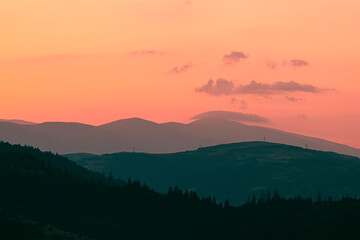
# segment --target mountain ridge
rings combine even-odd
[[[28,121],[16,119],[0,119],[0,122],[7,122],[14,123],[22,125],[34,125],[39,123],[37,123]]]
[[[360,156],[360,149],[318,138],[310,137],[298,134],[292,133],[272,128],[246,124],[221,118],[205,118],[193,121],[187,124],[172,122],[164,123],[158,123],[139,118],[130,118],[126,119],[122,119],[97,126],[73,122],[48,122],[31,125],[22,125],[14,123],[0,122],[0,140],[7,141],[16,144],[24,144],[36,146],[43,150],[57,152],[61,154],[84,152],[98,154],[125,151],[137,151],[153,153],[172,153],[176,152],[196,149],[201,146],[209,146],[234,142],[255,141],[261,141],[265,139],[267,141],[299,146],[317,150],[332,151],[355,156]]]

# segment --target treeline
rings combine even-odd
[[[90,171],[80,166],[74,162],[63,156],[58,154],[54,154],[50,152],[42,152],[39,148],[35,148],[27,145],[23,146],[16,144],[10,144],[6,142],[0,141],[0,156],[7,157],[7,161],[0,163],[1,165],[7,164],[11,164],[14,170],[17,168],[21,169],[25,169],[39,171],[44,171],[44,166],[47,166],[46,171],[51,172],[55,170],[66,175],[79,178],[83,180],[93,181],[108,182],[110,179],[113,184],[115,183],[120,186],[124,185],[126,183],[124,181],[117,179],[115,182],[114,179],[105,177],[105,175]]]
[[[145,184],[129,179],[127,183],[121,185],[117,179],[94,174],[76,165],[71,165],[66,158],[48,153],[43,153],[36,149],[0,143],[0,208],[36,221],[53,225],[67,231],[97,239],[250,239],[328,239],[360,239],[360,201],[352,198],[344,198],[340,200],[313,201],[299,197],[288,199],[281,198],[278,192],[263,194],[259,197],[253,196],[242,206],[233,208],[228,201],[219,204],[213,196],[201,198],[193,191],[183,191],[177,187],[169,188],[168,194],[160,194],[152,190]]]
[[[75,234],[63,231],[53,226],[44,224],[37,222],[32,221],[26,218],[12,214],[6,211],[0,209],[0,239],[5,240],[94,240],[89,238]]]

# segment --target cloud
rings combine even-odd
[[[293,97],[287,96],[286,97],[287,100],[293,102],[302,101],[305,99]]]
[[[97,55],[86,55],[66,54],[53,54],[49,55],[45,55],[35,56],[25,57],[13,59],[2,60],[0,61],[1,63],[20,64],[35,64],[44,63],[63,62],[70,61],[88,58],[96,56]]]
[[[243,109],[247,108],[247,103],[243,100],[241,100],[239,104],[239,109]]]
[[[239,112],[225,111],[207,111],[209,112],[202,113],[190,118],[196,120],[208,118],[219,118],[226,119],[231,121],[248,122],[252,122],[265,123],[270,122],[265,118],[255,114],[248,114]]]
[[[214,96],[225,95],[230,95],[235,94],[234,89],[235,91],[235,86],[233,82],[222,78],[218,78],[220,79],[217,79],[215,85],[214,82],[211,78],[208,82],[208,83],[200,87],[195,89],[196,92],[204,92],[210,95],[216,95]]]
[[[133,51],[129,53],[132,55],[136,55],[134,56],[139,55],[162,55],[162,53],[157,51],[151,50],[137,50],[139,51]]]
[[[266,62],[266,66],[272,69],[276,69],[277,65],[277,63],[275,61],[269,60],[267,58]]]
[[[223,60],[225,64],[231,64],[239,62],[242,59],[248,59],[246,58],[250,57],[242,52],[237,51],[233,51],[229,54],[224,55]]]
[[[291,61],[290,59],[290,64],[295,67],[301,67],[309,65],[309,63],[307,61],[298,59],[292,59]]]
[[[95,59],[103,59],[117,57],[121,55],[117,53],[111,54],[69,54],[57,53],[59,54],[53,54],[33,56],[22,57],[11,59],[0,59],[0,64],[17,64],[21,65],[36,64],[59,63],[62,62],[79,61]],[[128,53],[131,55],[163,55],[164,53],[158,51],[150,50],[143,50],[139,51],[135,51]]]
[[[192,67],[192,63],[190,62],[186,64],[179,67],[175,67],[169,72],[176,74],[182,73],[187,71],[191,69]]]
[[[204,85],[195,89],[196,92],[203,92],[213,96],[228,95],[242,94],[244,95],[248,94],[255,95],[262,95],[264,96],[285,94],[289,92],[299,92],[318,93],[328,90],[326,89],[321,89],[312,85],[308,84],[302,84],[292,81],[287,82],[283,82],[279,81],[272,84],[268,84],[259,82],[252,80],[249,84],[236,86],[233,82],[222,78],[218,78],[215,83],[211,78],[206,85]]]
[[[235,98],[232,98],[231,100],[231,104],[237,107],[239,108],[237,109],[243,109],[247,108],[247,103],[243,100],[239,101]]]
[[[307,115],[303,114],[300,114],[296,116],[298,119],[304,120],[308,119]]]

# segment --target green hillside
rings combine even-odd
[[[177,185],[183,189],[187,189],[195,191],[201,195],[214,195],[221,201],[228,199],[234,204],[240,204],[245,202],[249,196],[278,188],[283,196],[290,197],[298,195],[316,198],[319,192],[324,196],[332,195],[336,200],[343,196],[360,196],[360,158],[329,152],[315,151],[287,145],[264,142],[245,142],[202,148],[192,151],[170,154],[120,153],[99,155],[73,154],[67,156],[86,168],[108,174],[111,172],[113,176],[124,179],[133,178],[145,182],[158,191],[166,192],[169,186]]]
[[[343,198],[338,201],[320,199],[315,202],[311,200],[298,197],[290,199],[281,198],[277,192],[264,194],[260,198],[252,197],[249,202],[239,207],[231,207],[226,200],[224,205],[218,204],[212,196],[200,199],[195,192],[182,192],[178,187],[170,188],[166,194],[159,194],[137,181],[130,181],[126,184],[121,185],[111,177],[94,179],[86,177],[95,174],[74,164],[72,169],[66,171],[51,164],[54,160],[61,166],[67,165],[70,161],[63,157],[41,152],[31,147],[23,147],[0,143],[0,207],[6,211],[5,213],[0,212],[0,239],[61,239],[86,239],[85,236],[100,240],[115,240],[122,239],[141,240],[146,239],[199,240],[204,239],[208,240],[229,239],[259,240],[266,239],[273,240],[304,239],[315,240],[360,239],[360,199]],[[8,212],[15,214],[9,216]]]

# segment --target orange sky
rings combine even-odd
[[[313,1],[257,0],[251,1],[229,0],[225,1],[215,0],[51,0],[0,0],[0,118],[15,118],[38,122],[47,121],[76,121],[93,124],[99,124],[118,119],[137,116],[158,122],[174,121],[189,122],[190,117],[199,113],[212,110],[238,111],[257,114],[270,120],[267,126],[332,140],[353,146],[360,147],[360,33],[360,0],[323,0]],[[321,92],[281,91],[275,94],[246,94],[234,91],[229,94],[216,96],[194,90],[207,84],[209,79],[215,80],[219,78],[225,79],[236,87],[247,85],[253,80],[270,86],[276,82],[295,82],[301,85],[311,85]],[[223,59],[233,52],[242,52],[247,58],[230,58],[230,62]],[[308,63],[302,66],[293,66],[291,60],[300,60]]]

